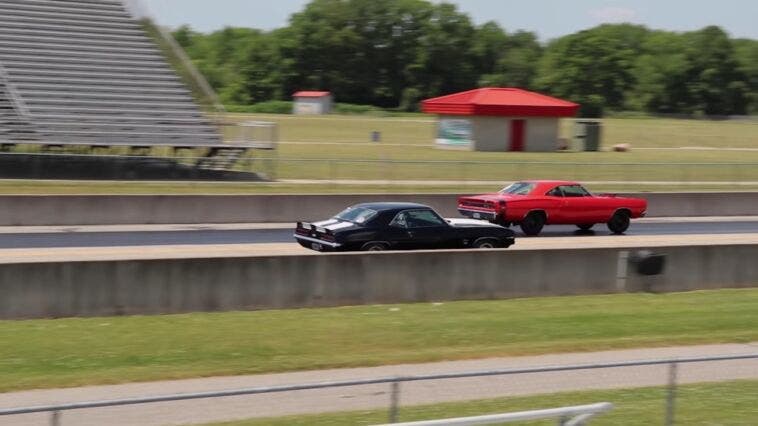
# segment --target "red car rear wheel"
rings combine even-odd
[[[521,230],[528,236],[535,236],[539,234],[544,226],[546,221],[545,214],[542,212],[535,211],[530,213],[521,221],[520,226]]]

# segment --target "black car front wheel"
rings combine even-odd
[[[489,238],[480,238],[473,243],[471,247],[478,249],[487,249],[498,248],[502,245],[497,240]]]
[[[361,247],[362,252],[363,251],[383,251],[388,250],[388,246],[386,243],[380,242],[369,242],[365,244]]]

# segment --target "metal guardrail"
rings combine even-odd
[[[554,418],[559,418],[559,426],[580,426],[585,424],[588,420],[596,415],[613,409],[613,404],[606,402],[601,403],[555,408],[498,414],[477,416],[397,423],[396,426],[468,426],[507,423],[521,421],[529,421]],[[388,424],[384,424],[379,426],[388,426]]]
[[[263,387],[245,388],[221,391],[174,394],[146,397],[105,400],[25,407],[6,409],[0,409],[0,416],[47,412],[51,412],[51,426],[61,426],[61,412],[69,410],[119,406],[198,399],[274,393],[293,391],[381,384],[391,384],[391,405],[389,411],[389,423],[397,423],[399,408],[400,384],[407,382],[509,375],[532,373],[543,373],[564,371],[591,370],[624,367],[663,365],[669,365],[666,421],[666,425],[674,425],[677,376],[677,368],[678,364],[753,359],[758,360],[758,353],[752,354],[643,360],[606,363],[535,367],[529,368],[503,369],[427,375],[388,377],[369,379],[312,383]]]

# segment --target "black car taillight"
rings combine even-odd
[[[309,223],[306,227],[306,224],[302,222],[297,222],[296,226],[295,233],[301,235],[308,235],[310,231],[310,227]]]

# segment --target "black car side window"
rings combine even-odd
[[[563,197],[563,194],[560,187],[556,187],[549,191],[546,195],[550,196],[559,197]]]
[[[437,214],[430,210],[415,210],[406,212],[406,224],[408,228],[432,227],[445,225],[445,223]]]
[[[389,226],[395,227],[406,228],[407,226],[406,212],[399,212],[393,219],[389,224]]]

